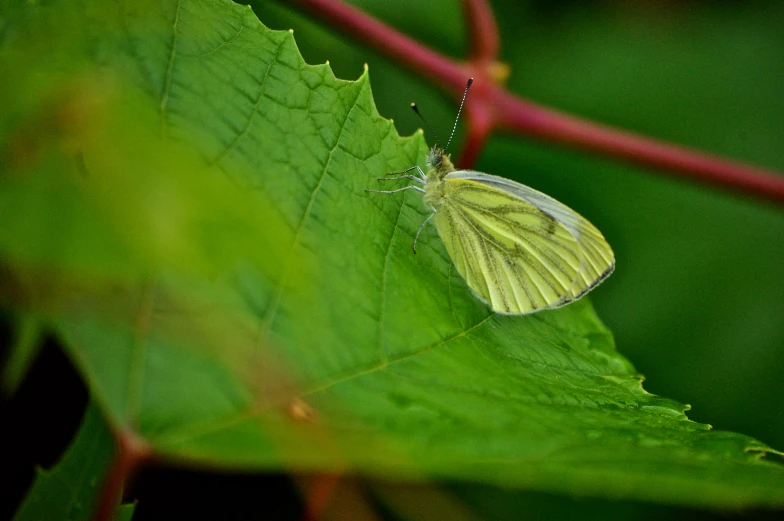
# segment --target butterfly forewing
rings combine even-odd
[[[442,187],[443,201],[435,216],[436,227],[458,270],[473,291],[495,310],[502,313],[521,314],[564,305],[582,296],[610,274],[614,265],[614,255],[601,233],[590,223],[568,207],[537,191],[506,179],[472,171],[454,171],[445,176]]]

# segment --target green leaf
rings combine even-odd
[[[14,521],[39,520],[49,520],[88,521],[93,519],[93,511],[101,488],[102,480],[107,473],[115,452],[114,441],[104,421],[96,408],[91,404],[87,410],[82,424],[73,442],[61,459],[52,469],[46,471],[38,469],[35,481],[15,516]],[[132,518],[135,505],[127,504],[119,507],[113,518],[118,521],[128,520]]]
[[[0,245],[32,302],[46,309],[98,402],[117,426],[137,432],[159,455],[214,466],[247,469],[343,470],[419,479],[456,478],[537,490],[720,507],[784,504],[784,466],[763,456],[776,451],[744,435],[713,431],[685,418],[687,406],[646,393],[632,365],[615,350],[613,339],[585,299],[562,309],[521,317],[494,315],[471,295],[432,228],[423,233],[416,256],[409,246],[427,212],[417,193],[367,194],[380,175],[422,163],[427,149],[421,134],[400,139],[391,121],[378,117],[367,71],[356,81],[337,80],[328,65],[306,66],[290,33],[265,29],[248,8],[217,0],[119,3],[113,7],[85,0],[19,10],[6,38],[3,59],[18,69],[24,84],[58,94],[67,80],[89,95],[29,96],[30,89],[14,89],[13,110],[3,120],[6,170],[19,182],[0,185],[4,227],[24,212],[14,201],[34,201],[53,187],[68,197],[51,199],[25,227],[0,234]],[[74,113],[84,124],[75,131],[48,116]],[[58,279],[59,290],[34,284],[41,272]],[[62,249],[46,249],[53,232],[70,237]],[[70,218],[64,231],[54,226],[51,209]],[[98,97],[84,85],[110,85],[108,96]],[[36,41],[37,58],[13,53]],[[81,169],[89,173],[75,181],[62,173]],[[83,280],[96,269],[103,275],[97,284]]]
[[[11,347],[9,357],[3,370],[2,377],[3,391],[9,395],[14,393],[26,375],[40,348],[42,340],[42,333],[40,320],[34,314],[23,313],[18,319],[18,327],[16,328],[14,341]]]

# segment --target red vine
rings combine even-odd
[[[291,4],[332,25],[428,79],[458,99],[462,93],[468,76],[476,80],[466,103],[468,136],[459,165],[466,168],[475,162],[489,134],[496,129],[525,135],[545,141],[567,145],[664,171],[673,176],[682,177],[784,203],[784,176],[765,169],[718,157],[680,146],[607,126],[556,111],[510,93],[502,84],[506,75],[506,67],[497,61],[499,37],[492,10],[485,0],[462,0],[471,39],[471,58],[465,62],[458,62],[427,47],[353,7],[336,0],[290,0]]]
[[[116,432],[117,452],[105,477],[98,497],[98,501],[92,517],[92,521],[108,521],[112,520],[121,502],[123,490],[135,472],[142,463],[151,458],[152,454],[150,449],[146,442],[130,431]]]

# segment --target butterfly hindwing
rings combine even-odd
[[[523,314],[564,305],[582,296],[610,274],[614,266],[614,255],[601,233],[590,223],[568,207],[533,189],[506,179],[472,171],[454,171],[445,176],[442,187],[443,201],[435,215],[436,227],[458,270],[472,290],[495,310],[502,313]]]

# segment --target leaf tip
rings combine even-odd
[[[369,82],[369,67],[366,61],[363,65],[363,70],[357,81],[368,82]]]
[[[750,444],[743,448],[745,453],[753,454],[757,461],[761,460],[771,455],[776,455],[784,458],[784,452],[779,451],[768,446],[763,444]]]

